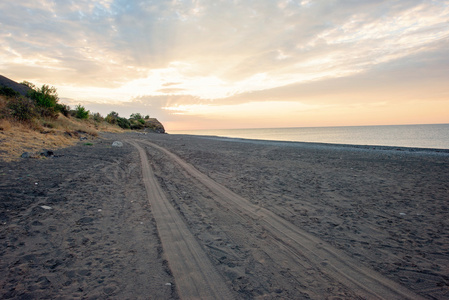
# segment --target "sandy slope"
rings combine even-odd
[[[449,297],[449,246],[448,225],[449,155],[445,153],[370,149],[291,143],[241,142],[170,135],[140,135],[134,134],[112,135],[91,147],[79,146],[58,151],[63,156],[41,161],[27,160],[16,163],[0,163],[1,236],[0,285],[2,298],[44,297],[125,298],[191,298],[195,296],[247,299],[260,298],[264,299],[413,298],[445,299]],[[123,148],[110,148],[111,139],[128,140]]]

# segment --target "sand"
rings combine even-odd
[[[128,133],[124,134],[105,134],[90,146],[82,144],[55,151],[56,157],[45,159],[23,159],[18,162],[0,162],[0,297],[4,299],[66,298],[99,299],[188,299],[197,297],[208,299],[449,299],[449,153],[445,151],[394,148],[255,141],[174,135]],[[123,148],[110,147],[115,139],[124,142]]]

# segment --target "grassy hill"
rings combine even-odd
[[[91,113],[80,105],[73,110],[66,105],[60,103],[55,88],[44,85],[41,89],[29,83],[21,84],[0,75],[0,160],[10,161],[19,159],[23,152],[38,152],[44,149],[52,150],[72,145],[83,140],[84,144],[91,145],[93,140],[98,137],[99,132],[122,132],[128,129],[165,133],[163,125],[156,119],[134,114],[128,119],[119,117],[118,113],[112,112],[104,119],[99,113]]]

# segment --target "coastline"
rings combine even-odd
[[[254,139],[272,141],[316,143],[358,145],[362,146],[366,145],[392,147],[419,148],[442,149],[449,149],[449,124],[418,124],[414,125],[388,125],[366,126],[347,126],[325,127],[303,127],[281,128],[227,129],[207,130],[175,131],[170,133],[177,134],[183,134],[203,136],[210,136],[247,139]]]
[[[56,157],[42,160],[25,159],[10,163],[1,162],[1,234],[4,238],[1,248],[1,293],[3,297],[137,297],[150,295],[166,299],[179,299],[176,281],[170,270],[171,262],[166,260],[151,205],[148,201],[142,181],[138,152],[126,141],[131,140],[145,148],[148,160],[162,189],[233,294],[235,298],[303,298],[320,299],[328,297],[356,298],[360,295],[326,270],[326,265],[304,258],[302,266],[295,261],[260,220],[248,218],[222,203],[205,187],[190,177],[168,155],[145,143],[150,142],[166,149],[218,184],[254,205],[270,212],[317,239],[344,257],[425,298],[449,298],[449,256],[449,211],[447,207],[449,184],[449,152],[438,149],[343,145],[296,142],[277,142],[169,134],[165,135],[128,133],[123,134],[104,134],[88,148],[82,144],[55,151]],[[115,139],[125,142],[121,149],[110,146]]]
[[[361,150],[363,151],[368,150],[391,151],[395,152],[397,151],[401,151],[409,153],[439,153],[443,155],[449,154],[449,149],[417,147],[395,146],[371,145],[345,144],[335,143],[313,142],[290,141],[276,140],[254,139],[247,138],[227,137],[208,135],[180,134],[170,134],[173,136],[181,136],[197,138],[201,139],[201,138],[220,141],[236,142],[247,143],[273,145],[282,147],[283,146],[313,148],[327,148],[337,150],[341,150],[345,149],[350,150]]]

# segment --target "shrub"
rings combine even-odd
[[[35,105],[33,101],[27,98],[23,97],[13,97],[15,98],[10,98],[9,102],[7,103],[7,107],[10,111],[11,115],[18,120],[23,121],[29,121],[36,117],[36,109]]]
[[[31,84],[30,88],[32,89],[30,90],[29,90],[27,94],[31,99],[35,100],[38,106],[47,107],[55,107],[57,104],[59,100],[55,87],[48,87],[50,86],[44,84],[40,89]]]
[[[130,119],[130,129],[136,130],[141,129],[145,128],[144,127],[144,125],[139,121],[143,119],[138,120]]]
[[[36,89],[36,87],[33,83],[26,81],[22,81],[24,82],[19,83],[26,86],[32,89]]]
[[[113,124],[117,124],[117,119],[119,118],[119,114],[116,112],[113,111],[111,112],[107,115],[105,119],[108,123]]]
[[[75,110],[76,112],[75,117],[81,119],[87,119],[89,116],[89,111],[84,108],[84,107],[79,104],[79,105],[76,106]]]
[[[142,115],[139,113],[134,113],[130,115],[130,119],[134,119],[136,120],[143,119]]]
[[[45,118],[49,118],[55,120],[58,118],[58,112],[55,107],[43,107],[39,106],[35,108],[37,109],[36,110],[39,115]]]
[[[94,121],[95,121],[99,123],[103,121],[104,119],[101,115],[101,114],[97,112],[98,113],[94,113],[92,116]]]
[[[130,127],[131,125],[129,120],[125,118],[118,117],[117,120],[117,125],[122,128],[125,129],[130,129]]]
[[[4,86],[0,86],[0,94],[8,97],[12,97],[19,96],[20,94],[12,89],[12,88]]]
[[[57,109],[55,110],[61,112],[64,116],[69,117],[70,115],[70,110],[71,110],[70,106],[63,104],[61,104],[57,103],[55,108]]]

